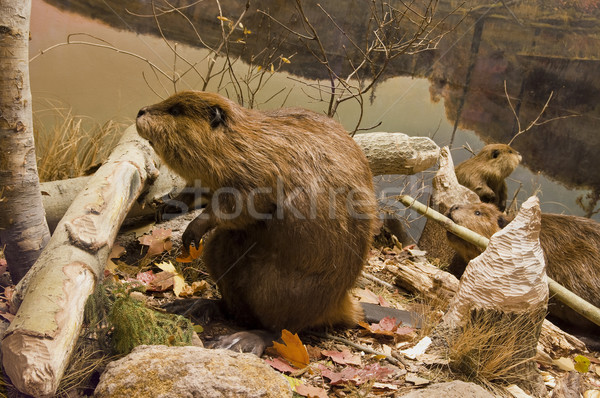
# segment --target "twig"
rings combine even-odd
[[[504,90],[507,101],[517,123],[518,132],[517,132],[508,143],[510,146],[514,140],[519,136],[524,133],[528,131],[535,126],[540,126],[549,122],[557,120],[580,116],[579,114],[565,115],[552,118],[539,122],[539,120],[546,111],[553,96],[553,91],[551,91],[545,103],[535,119],[529,123],[529,125],[523,130],[521,127],[521,123],[507,91],[506,79],[504,82]]]
[[[362,275],[362,276],[369,280],[378,284],[388,289],[389,291],[393,292],[397,290],[397,287],[374,276],[364,271],[363,270]]]
[[[403,359],[398,359],[394,357],[385,354],[385,353],[372,349],[372,348],[355,343],[347,339],[340,337],[334,336],[328,333],[322,333],[311,331],[306,333],[308,333],[314,336],[321,338],[329,339],[341,342],[352,347],[367,353],[382,357],[392,364],[397,366],[401,364],[403,365],[407,365]]]

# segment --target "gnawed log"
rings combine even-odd
[[[480,203],[480,200],[477,194],[471,190],[459,184],[455,174],[453,161],[448,147],[443,147],[440,151],[439,168],[432,182],[433,190],[431,198],[431,207],[444,215],[450,207],[456,204],[460,205],[463,204]],[[446,230],[437,223],[428,219],[418,243],[420,249],[427,251],[429,258],[435,258],[439,259],[441,263],[449,265],[451,269],[459,259],[455,259],[456,253],[447,241]]]
[[[434,141],[427,137],[411,137],[401,133],[373,132],[371,133],[358,134],[353,137],[365,154],[369,162],[373,175],[381,175],[402,174],[411,175],[434,166],[438,159],[440,149]]]
[[[516,384],[535,396],[546,396],[547,392],[534,360],[549,297],[544,256],[539,240],[539,233],[541,226],[541,213],[538,197],[530,197],[522,206],[516,217],[507,227],[493,235],[487,248],[481,255],[470,261],[460,282],[458,291],[451,301],[449,308],[432,338],[437,347],[446,350],[454,366],[460,370],[464,365],[482,373],[484,378],[493,380],[497,378]],[[497,366],[489,369],[489,363],[498,362]]]
[[[37,397],[48,397],[54,395],[80,330],[85,302],[102,275],[110,250],[121,224],[134,201],[144,189],[147,180],[156,178],[155,155],[149,145],[137,135],[134,127],[129,127],[106,163],[90,179],[86,188],[79,193],[56,228],[53,236],[36,263],[18,286],[23,300],[15,318],[8,329],[2,342],[3,365],[13,384],[22,392]]]
[[[385,266],[388,271],[395,275],[395,284],[412,294],[423,299],[426,303],[434,303],[445,309],[458,289],[459,281],[451,274],[425,262],[409,262],[411,263],[389,264]],[[551,365],[553,359],[587,351],[585,344],[576,337],[569,334],[558,328],[548,320],[544,320],[537,351],[537,361]]]
[[[402,133],[389,133],[376,132],[355,135],[355,140],[364,151],[369,161],[373,175],[412,174],[428,169],[433,166],[437,161],[440,149],[432,140],[426,137],[410,137]],[[92,177],[79,177],[73,179],[41,183],[43,202],[46,213],[46,217],[51,230],[56,226],[77,194],[86,187],[87,181]],[[159,176],[156,182],[150,187],[151,191],[145,196],[143,202],[134,204],[127,217],[136,217],[155,213],[157,207],[163,204],[166,195],[173,197],[185,187],[185,182],[167,168],[161,166]],[[148,203],[152,206],[143,206]]]

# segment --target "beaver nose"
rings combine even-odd
[[[147,107],[145,107],[140,109],[137,115],[137,119],[138,118],[142,116],[146,113]]]

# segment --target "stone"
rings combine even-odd
[[[95,391],[95,398],[112,397],[144,398],[207,397],[292,397],[291,389],[286,379],[255,355],[224,350],[214,350],[191,346],[179,347],[155,346],[138,346],[130,354],[123,358],[108,364]]]

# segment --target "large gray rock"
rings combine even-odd
[[[196,347],[139,346],[127,356],[108,365],[95,391],[95,397],[161,398],[182,397],[292,397],[292,392],[285,378],[275,371],[262,360],[254,355],[234,352],[226,350],[212,350]]]
[[[493,394],[481,387],[473,383],[469,383],[461,381],[454,381],[450,382],[435,384],[423,389],[411,391],[410,393],[400,396],[403,398],[442,398],[440,397],[449,398],[494,398]]]

